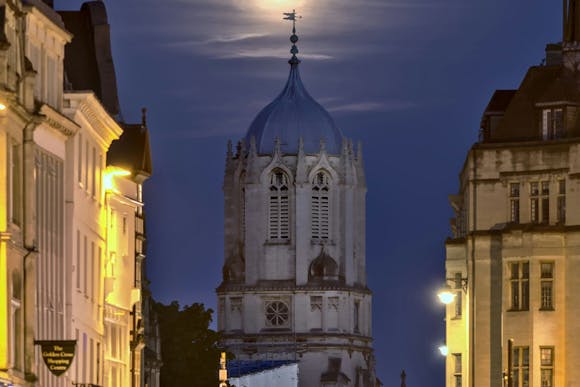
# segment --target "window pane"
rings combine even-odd
[[[542,263],[541,266],[541,278],[553,278],[553,263]]]
[[[529,364],[529,349],[528,347],[524,347],[523,349],[522,347],[522,365],[524,366],[528,366]]]
[[[540,349],[541,361],[541,365],[544,366],[551,366],[553,363],[553,348],[542,348]]]
[[[521,302],[520,309],[523,310],[528,310],[529,308],[529,281],[525,280],[523,280],[521,286]]]
[[[522,262],[522,274],[521,278],[526,279],[530,278],[529,277],[529,264],[528,262],[524,262],[523,264]]]
[[[552,387],[553,385],[553,370],[551,369],[542,369],[541,372],[541,387]]]

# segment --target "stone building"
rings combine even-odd
[[[142,183],[152,173],[146,123],[131,126],[122,121],[119,108],[106,11],[101,1],[85,2],[80,11],[56,12],[50,0],[18,0],[0,3],[0,386],[38,386],[55,387],[81,383],[99,386],[143,386],[141,293],[144,252],[144,237]],[[34,342],[45,341],[76,340],[76,353],[71,367],[60,376],[53,375],[44,363],[40,348]]]
[[[531,67],[517,90],[497,90],[482,115],[480,139],[469,151],[460,175],[459,192],[449,197],[456,216],[452,221],[453,236],[446,243],[446,279],[456,296],[446,309],[447,339],[446,386],[503,386],[511,380],[513,386],[571,386],[580,384],[580,325],[577,318],[580,314],[580,118],[580,1],[568,0],[564,2],[563,39],[561,43],[547,45],[545,63]],[[508,342],[513,339],[513,350],[508,354]]]
[[[345,138],[325,109],[309,95],[300,78],[296,44],[298,37],[293,33],[291,40],[293,44],[289,78],[281,94],[258,114],[235,150],[228,144],[223,190],[225,202],[225,231],[223,281],[218,288],[218,329],[223,332],[223,345],[240,360],[298,360],[299,386],[375,386],[377,382],[374,372],[371,324],[371,293],[366,284],[365,251],[365,201],[366,187],[361,147],[354,149],[351,141]]]

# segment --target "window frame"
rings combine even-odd
[[[542,140],[555,140],[565,138],[566,134],[566,123],[565,116],[566,110],[565,106],[555,106],[551,107],[546,107],[541,110],[541,136]],[[554,113],[559,113],[559,120],[557,115]],[[557,122],[560,126],[555,125]]]
[[[554,387],[555,363],[555,346],[540,346],[540,383],[541,387]],[[543,351],[549,351],[550,355],[549,363],[544,363],[543,355]],[[549,374],[550,379],[549,384],[544,384],[544,373]]]
[[[554,296],[554,283],[555,261],[540,261],[540,306],[539,310],[544,311],[555,311]],[[550,290],[550,294],[545,298],[550,300],[545,304],[544,286],[545,284],[550,286],[545,288]],[[551,267],[550,273],[548,273],[544,276],[543,265],[550,265]]]
[[[509,276],[507,276],[509,283],[509,307],[508,311],[529,311],[530,268],[530,260],[519,260],[508,262],[508,268]],[[517,264],[517,273],[514,273],[514,268]],[[523,269],[527,266],[527,270]]]
[[[530,357],[529,346],[518,346],[513,348],[512,365],[512,373],[513,387],[530,387]],[[523,355],[527,353],[527,357]],[[527,377],[527,378],[524,378],[524,374]],[[527,383],[524,382],[527,379]]]
[[[275,168],[268,174],[268,182],[267,195],[268,199],[267,222],[267,239],[272,242],[279,243],[289,243],[292,237],[291,222],[292,207],[291,204],[292,199],[291,186],[291,179],[289,174],[281,168]],[[286,180],[282,183],[278,181],[273,181],[279,174]],[[276,222],[273,221],[273,210],[276,209]],[[286,217],[283,216],[285,211]]]
[[[510,214],[510,222],[518,224],[520,223],[520,217],[521,209],[520,202],[521,190],[521,186],[520,182],[509,182],[509,192]]]
[[[328,241],[331,239],[332,227],[332,213],[331,209],[332,195],[332,176],[325,170],[321,169],[316,172],[311,183],[311,236],[312,240],[321,241]]]

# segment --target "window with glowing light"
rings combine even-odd
[[[541,384],[541,387],[554,387],[554,347],[540,347]]]

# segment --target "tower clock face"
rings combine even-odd
[[[277,327],[286,325],[288,321],[289,315],[289,308],[285,303],[278,301],[267,303],[266,310],[266,319],[269,326]]]

